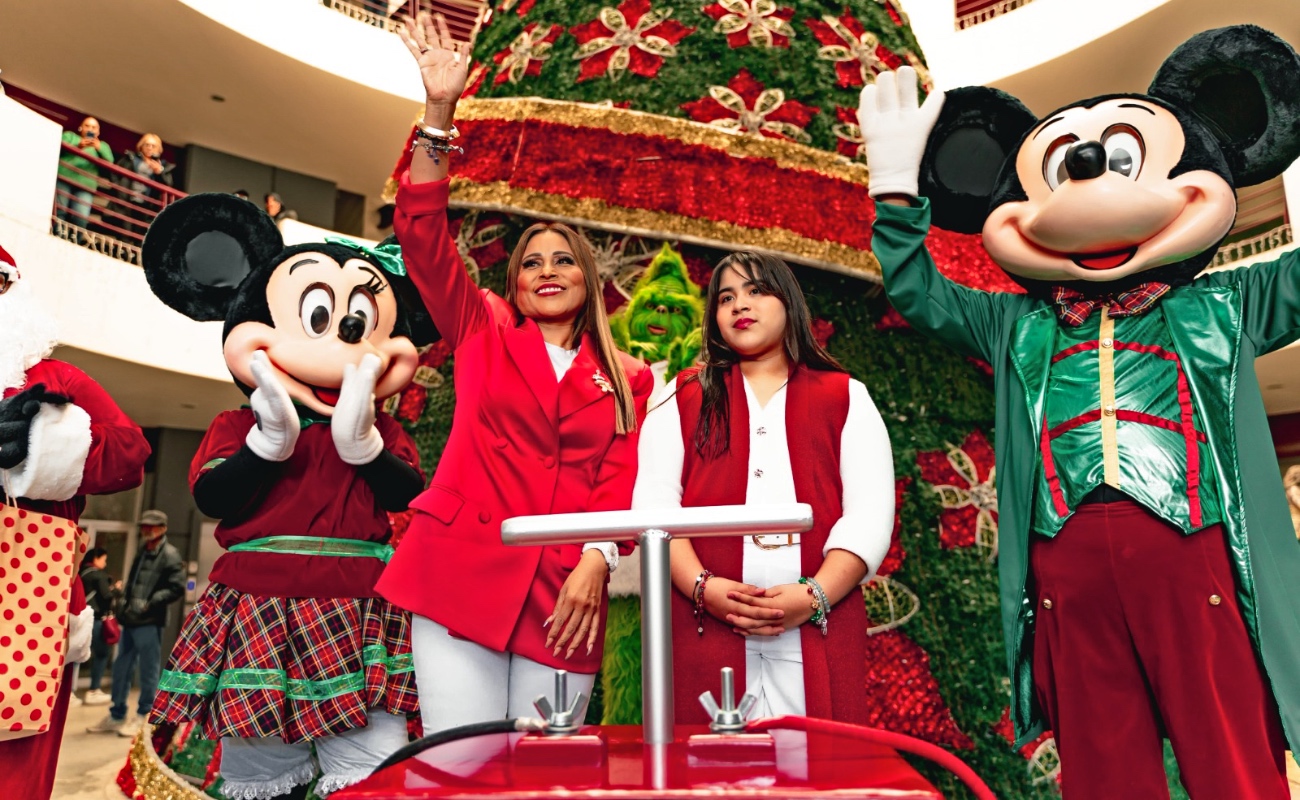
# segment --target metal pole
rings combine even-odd
[[[674,738],[673,662],[670,600],[672,588],[670,574],[669,548],[671,535],[664,530],[650,529],[641,534],[642,620],[643,730],[644,745],[661,745],[671,743]]]

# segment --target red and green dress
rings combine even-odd
[[[228,508],[216,530],[217,541],[227,550],[215,563],[207,591],[187,618],[162,678],[151,718],[154,723],[196,721],[206,737],[279,738],[292,744],[366,727],[369,708],[405,715],[417,710],[408,616],[372,590],[392,550],[383,487],[394,467],[418,475],[418,455],[413,440],[390,415],[378,414],[376,422],[387,451],[375,465],[351,466],[342,461],[335,450],[327,420],[305,420],[292,456],[283,463],[252,462],[243,442],[255,419],[249,408],[220,414],[210,427],[192,463],[189,482],[200,500],[200,482],[215,471],[236,467],[244,496],[226,499]],[[246,481],[248,471],[258,473],[258,480]]]

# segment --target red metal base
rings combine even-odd
[[[415,798],[483,797],[537,800],[541,798],[633,799],[739,796],[750,798],[810,798],[832,792],[838,800],[942,800],[942,795],[891,748],[833,735],[786,730],[727,737],[710,735],[705,726],[677,726],[678,741],[661,749],[661,758],[643,744],[640,726],[588,726],[577,736],[566,739],[528,734],[497,734],[443,744],[330,796],[332,800],[409,800]]]

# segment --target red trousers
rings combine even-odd
[[[52,794],[60,748],[72,687],[73,665],[64,669],[63,679],[52,713],[50,728],[45,733],[0,743],[0,798],[18,800],[48,800]]]
[[[1133,502],[1083,505],[1054,538],[1035,536],[1031,546],[1031,574],[1036,594],[1036,632],[1033,657],[1035,688],[1057,742],[1061,760],[1063,800],[1150,800],[1169,797],[1163,764],[1162,737],[1170,738],[1185,787],[1193,800],[1288,800],[1284,739],[1275,702],[1255,654],[1237,602],[1234,574],[1223,528],[1217,525],[1186,536]]]

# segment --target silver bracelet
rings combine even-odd
[[[417,120],[415,124],[418,133],[422,133],[429,138],[445,140],[453,140],[460,137],[460,133],[454,123],[449,130],[445,131],[426,124],[421,120]]]
[[[813,597],[815,612],[809,621],[818,626],[823,636],[827,636],[828,622],[828,617],[831,606],[827,596],[819,582],[813,577],[801,577],[798,582],[806,586]]]

